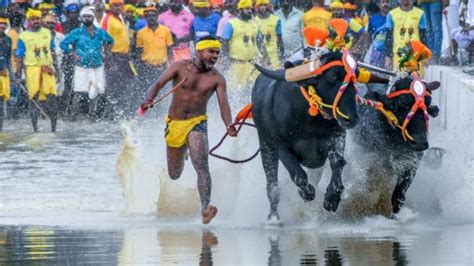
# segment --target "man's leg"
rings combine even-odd
[[[207,133],[200,131],[192,131],[189,135],[188,140],[189,150],[192,163],[194,168],[197,173],[198,177],[197,183],[201,201],[202,213],[202,222],[205,224],[209,223],[214,217],[217,213],[217,209],[215,206],[209,205],[211,196],[212,182],[209,169],[208,158],[208,151],[209,149],[208,144]]]
[[[44,109],[51,121],[51,131],[54,132],[56,131],[57,122],[58,108],[57,100],[57,96],[51,95],[49,95],[44,103]]]
[[[168,169],[168,173],[171,179],[175,180],[179,178],[181,175],[183,171],[184,167],[184,160],[186,152],[187,147],[185,146],[179,148],[167,147],[167,157]]]
[[[39,104],[38,97],[34,97],[32,100],[31,98],[28,104],[28,108],[30,115],[33,128],[34,132],[38,132],[38,120],[39,112],[38,107],[32,102],[34,101]]]

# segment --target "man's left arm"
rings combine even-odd
[[[236,136],[237,134],[236,129],[232,124],[232,120],[231,111],[228,99],[226,87],[226,82],[223,76],[220,75],[220,77],[216,88],[216,92],[219,106],[220,107],[221,117],[225,125],[227,132],[230,136]]]

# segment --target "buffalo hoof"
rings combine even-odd
[[[301,198],[305,201],[313,201],[315,197],[315,187],[310,184],[308,184],[305,188],[301,189],[301,187],[298,191],[298,192]]]
[[[282,226],[282,224],[279,216],[278,213],[274,213],[273,215],[272,213],[268,215],[265,227],[277,227]]]
[[[344,187],[336,188],[331,187],[327,189],[325,196],[323,205],[326,210],[335,212],[336,211],[341,200],[341,195],[344,189]]]

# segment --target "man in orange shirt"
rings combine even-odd
[[[106,75],[106,96],[109,103],[109,107],[106,113],[111,119],[120,114],[131,113],[132,109],[130,105],[129,95],[133,92],[134,73],[130,63],[129,52],[129,41],[128,30],[122,15],[124,4],[123,0],[111,0],[109,2],[111,11],[104,17],[101,23],[102,28],[110,34],[114,40],[114,44],[111,50],[111,54],[106,57],[106,63],[105,67]]]
[[[139,76],[141,88],[148,88],[154,80],[158,78],[165,69],[167,61],[172,61],[171,57],[172,55],[171,47],[173,43],[171,32],[167,27],[158,23],[158,10],[154,7],[145,8],[144,14],[147,21],[147,26],[139,31],[137,34],[137,52],[140,56],[140,76]]]

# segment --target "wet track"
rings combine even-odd
[[[212,202],[219,207],[219,214],[210,226],[203,227],[199,222],[195,177],[188,161],[182,180],[170,182],[166,175],[162,117],[165,112],[158,108],[144,118],[127,124],[132,133],[126,150],[120,125],[110,123],[92,124],[88,122],[60,122],[57,134],[44,133],[32,134],[28,120],[6,121],[4,131],[0,136],[0,264],[13,263],[20,265],[32,263],[57,264],[116,264],[139,265],[148,264],[211,265],[287,265],[304,264],[351,265],[399,265],[414,264],[471,265],[474,261],[474,237],[472,193],[472,181],[468,177],[452,178],[451,183],[441,184],[438,179],[430,176],[430,171],[449,171],[424,167],[407,195],[409,201],[407,215],[397,222],[378,216],[371,216],[361,219],[348,219],[339,214],[329,214],[321,209],[322,197],[328,178],[326,174],[318,188],[316,201],[305,205],[299,198],[285,171],[280,172],[280,182],[283,188],[280,210],[284,227],[265,227],[264,223],[268,210],[264,177],[259,158],[245,165],[232,165],[214,159],[210,159],[211,173],[214,178]],[[227,142],[218,152],[234,157],[243,158],[253,153],[258,146],[252,129],[246,129],[240,139]],[[219,140],[224,129],[217,113],[210,118],[210,140],[211,146]],[[346,177],[347,191],[357,188],[357,182]],[[440,188],[450,189],[450,195],[439,194]],[[346,212],[351,209],[343,204],[340,213]],[[46,120],[41,122],[40,128],[47,128]],[[156,217],[157,208],[161,217]],[[349,201],[347,195],[342,202]]]

